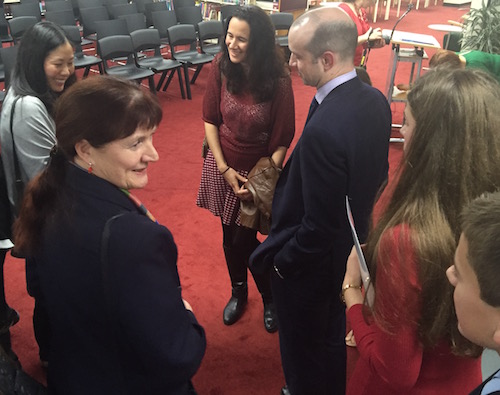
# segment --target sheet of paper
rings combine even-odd
[[[374,291],[372,286],[370,286],[370,276],[369,272],[360,242],[356,231],[353,217],[350,205],[348,196],[346,196],[346,207],[347,215],[349,222],[353,238],[355,248],[357,252],[359,263],[361,276],[363,284],[366,294],[367,301],[370,306],[374,305],[373,304],[374,296]]]
[[[439,43],[434,36],[430,35],[401,31],[395,30],[392,37],[392,42],[394,43],[405,44],[411,46],[422,47],[435,48],[439,48],[441,47]],[[389,38],[391,31],[387,29],[382,30],[382,35],[387,35]]]

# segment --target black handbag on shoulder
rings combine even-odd
[[[14,142],[13,127],[13,121],[16,103],[19,98],[18,96],[14,101],[11,112],[10,121],[10,130],[12,141],[12,147],[14,167],[14,185],[15,193],[14,204],[10,203],[4,165],[1,156],[0,159],[0,240],[8,239],[12,239],[12,225],[19,212],[20,205],[24,194],[24,184],[21,178],[20,166]]]

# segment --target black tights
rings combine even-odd
[[[232,284],[237,283],[247,283],[247,271],[249,258],[252,253],[260,244],[256,236],[256,230],[234,224],[228,225],[222,224],[223,232],[223,247],[227,265]],[[252,273],[256,284],[259,291],[262,295],[265,303],[272,302],[272,297],[270,283],[270,273],[259,275]]]

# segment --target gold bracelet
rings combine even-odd
[[[360,285],[347,284],[342,287],[342,288],[340,296],[341,301],[345,304],[345,293],[348,289],[352,288],[360,290],[362,289],[362,286]]]
[[[224,171],[219,174],[223,175],[232,167],[228,166]]]

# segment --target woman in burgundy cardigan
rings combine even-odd
[[[203,104],[203,119],[205,123],[205,134],[209,149],[204,162],[197,201],[197,205],[210,211],[221,218],[223,233],[223,247],[232,287],[232,295],[223,313],[223,320],[226,325],[233,325],[244,312],[248,297],[247,270],[249,256],[259,244],[255,230],[240,226],[240,200],[252,199],[250,192],[242,186],[249,172],[261,157],[272,157],[276,165],[281,167],[287,150],[293,138],[295,129],[294,100],[289,73],[283,56],[275,44],[274,29],[269,17],[260,7],[246,6],[238,9],[227,21],[225,31],[225,41],[221,53],[213,62]],[[267,332],[276,332],[277,325],[271,293],[269,275],[260,276],[254,274],[254,279],[264,301],[264,324]]]
[[[409,93],[404,125],[401,132],[405,139],[403,160],[398,171],[395,185],[389,186],[380,199],[380,209],[364,250],[369,268],[375,296],[372,307],[364,304],[358,260],[354,251],[349,258],[342,291],[347,307],[347,316],[353,330],[360,356],[348,385],[347,395],[408,394],[468,394],[481,380],[480,360],[470,357],[479,355],[481,350],[470,343],[459,333],[453,308],[452,289],[447,280],[445,271],[452,263],[460,234],[459,215],[465,205],[484,192],[496,190],[500,185],[500,117],[496,109],[500,103],[499,84],[486,74],[469,70],[432,70],[420,79]]]

